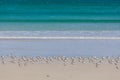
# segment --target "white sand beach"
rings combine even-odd
[[[89,58],[81,57],[74,57],[70,58],[62,57],[50,57],[52,58],[40,57],[6,57],[2,56],[0,62],[0,80],[120,80],[120,58],[99,58],[93,57]]]

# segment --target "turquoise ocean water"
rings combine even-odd
[[[61,0],[38,0],[34,1],[32,0],[12,0],[14,1],[6,0],[1,0],[0,3],[0,30],[3,31],[45,31],[52,31],[50,30],[57,31],[61,31],[68,30],[66,31],[72,30],[70,31],[79,30],[85,31],[88,30],[99,31],[104,30],[102,31],[111,30],[120,30],[120,7],[119,0],[100,0],[102,1],[94,0],[84,0],[86,1],[80,0],[69,0],[71,1],[65,0],[67,1]]]
[[[114,36],[119,36],[120,34],[120,4],[119,0],[113,0],[115,1],[109,0],[100,0],[102,1],[94,0],[84,0],[86,1],[80,0],[74,0],[67,1],[61,0],[35,0],[37,1],[29,0],[24,1],[22,0],[15,0],[11,1],[7,0],[2,0],[0,3],[0,35],[3,36],[17,35],[22,36],[27,34],[27,36],[31,35],[36,36],[34,35],[40,36],[44,34],[44,36],[46,36],[50,34],[53,35],[60,36],[60,34],[64,36],[68,35],[67,34],[76,36],[85,34],[86,35],[87,34],[88,36],[92,34],[93,35],[107,35],[109,36],[114,34]],[[112,32],[102,34],[100,31],[110,31]],[[85,33],[81,31],[89,31]],[[7,31],[13,31],[11,32],[5,32]],[[96,33],[97,30],[99,33],[100,34]],[[113,31],[118,31],[114,33]],[[24,32],[19,32],[22,31]]]

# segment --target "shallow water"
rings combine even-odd
[[[118,40],[0,40],[0,55],[12,55],[10,54],[21,56],[25,55],[26,56],[120,56],[120,51],[119,49],[120,45],[120,41]]]
[[[51,23],[47,22],[43,23],[39,22],[0,22],[0,31],[119,31],[120,29],[120,23],[84,23],[86,22],[82,23],[61,23],[57,22],[59,23],[53,23],[55,22]]]

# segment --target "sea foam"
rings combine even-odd
[[[0,31],[0,39],[120,39],[120,31]]]

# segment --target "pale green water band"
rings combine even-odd
[[[81,20],[77,19],[73,20],[74,19],[64,20],[29,20],[25,19],[27,20],[0,20],[0,22],[65,22],[72,23],[73,21],[73,23],[86,22],[102,22],[105,23],[103,22],[107,23],[105,22],[116,23],[120,23],[120,20]]]

